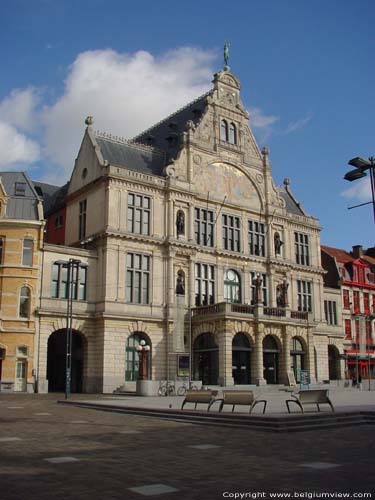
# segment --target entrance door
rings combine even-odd
[[[263,352],[264,374],[264,378],[267,382],[267,384],[278,384],[278,372],[277,368],[278,364],[278,353],[270,352]]]
[[[27,384],[26,379],[26,361],[22,360],[17,360],[16,365],[16,372],[15,387],[15,391],[19,392],[23,392],[26,391]]]
[[[250,366],[251,352],[252,350],[248,339],[245,334],[241,333],[237,333],[234,337],[232,343],[232,375],[234,380],[234,384],[239,385],[245,385],[251,383],[251,371]]]
[[[193,372],[195,380],[202,380],[203,385],[214,385],[218,383],[219,367],[219,353],[217,345],[215,344],[213,335],[209,333],[205,333],[198,336],[194,343],[193,358],[194,367]]]

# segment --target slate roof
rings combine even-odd
[[[292,214],[302,216],[306,216],[306,214],[298,203],[288,190],[281,186],[278,186],[277,189],[279,193],[284,200],[286,204],[286,211]]]
[[[100,148],[104,160],[106,160],[112,165],[129,169],[152,175],[163,176],[163,170],[166,164],[166,156],[164,152],[150,147],[125,141],[121,142],[115,140],[97,136],[96,140]]]
[[[152,145],[166,152],[167,160],[173,158],[175,159],[180,148],[182,134],[186,129],[186,124],[190,119],[197,126],[203,114],[207,104],[207,97],[213,93],[212,89],[169,116],[133,138],[134,142]]]
[[[65,204],[65,197],[67,192],[68,186],[68,182],[63,186],[57,186],[44,183],[37,181],[33,181],[35,188],[39,195],[42,200],[44,212],[45,216],[49,214],[50,212],[54,212],[60,208]]]
[[[0,177],[6,193],[9,198],[6,209],[5,219],[30,220],[39,220],[38,211],[37,207],[40,200],[31,180],[25,172],[0,172]],[[21,183],[24,187],[24,194],[20,195],[16,195],[16,183]]]

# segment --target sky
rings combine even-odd
[[[280,186],[285,178],[290,178],[292,191],[307,213],[319,219],[322,227],[321,244],[350,250],[352,245],[375,246],[375,221],[371,205],[353,209],[347,207],[371,201],[370,177],[350,183],[342,178],[352,168],[346,164],[350,158],[375,156],[375,96],[374,31],[375,3],[371,0],[239,0],[230,2],[205,0],[180,3],[175,1],[91,0],[0,0],[0,171],[25,170],[32,179],[61,185],[69,179],[83,136],[86,116],[93,115],[95,129],[130,138],[210,89],[213,74],[223,68],[223,45],[226,40],[230,43],[230,70],[240,79],[242,100],[250,115],[250,125],[260,147],[269,146],[273,179]]]

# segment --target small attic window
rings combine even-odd
[[[168,126],[171,130],[176,130],[178,127],[177,123],[172,121],[172,122],[169,123]]]
[[[149,135],[146,140],[149,145],[153,144],[154,140],[154,136],[153,135]]]
[[[196,109],[192,109],[194,110],[192,111],[195,118],[200,118],[202,114],[202,110],[197,108],[194,108]]]
[[[84,168],[82,172],[82,179],[85,179],[87,175],[88,171],[87,168]]]
[[[25,196],[26,188],[26,183],[22,182],[15,182],[15,196]]]

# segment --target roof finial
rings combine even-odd
[[[224,46],[224,61],[225,63],[224,70],[227,71],[230,69],[228,64],[229,62],[229,49],[230,45],[228,41],[225,41]]]
[[[91,116],[87,116],[85,120],[85,124],[88,126],[91,126],[94,122],[93,117]]]

